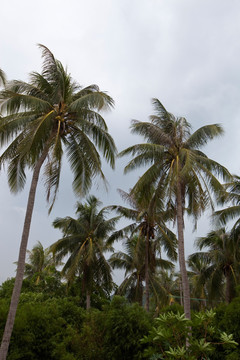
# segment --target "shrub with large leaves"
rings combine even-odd
[[[167,359],[171,360],[175,359],[184,360],[209,359],[209,355],[215,351],[216,345],[221,345],[225,347],[225,349],[231,349],[239,345],[234,341],[232,333],[229,335],[225,332],[221,332],[214,325],[215,312],[212,310],[207,311],[194,314],[192,321],[186,318],[185,315],[179,312],[175,313],[171,311],[162,314],[155,320],[156,324],[147,336],[142,339],[142,343],[149,344],[149,348],[145,350],[145,357],[151,360],[160,359]],[[190,328],[192,329],[192,333],[188,333]]]

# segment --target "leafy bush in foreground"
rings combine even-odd
[[[213,354],[217,346],[222,346],[222,350],[226,356],[238,345],[233,339],[233,335],[229,335],[225,332],[221,332],[214,325],[215,312],[212,310],[193,314],[192,321],[186,318],[184,314],[169,312],[161,314],[155,321],[155,325],[148,335],[143,338],[142,343],[149,344],[148,348],[144,352],[145,357],[152,360],[161,359],[167,359],[171,360],[175,359],[184,360],[211,359],[211,354]]]
[[[128,360],[137,360],[141,359],[145,346],[140,343],[140,339],[147,334],[151,327],[151,319],[144,309],[137,304],[130,304],[123,298],[119,296],[113,298],[110,304],[104,305],[102,310],[94,309],[87,311],[79,306],[79,298],[50,298],[46,300],[42,297],[41,293],[23,293],[22,297],[18,310],[12,338],[9,350],[8,360]],[[9,303],[8,299],[0,299],[0,335],[1,337],[7,314]]]

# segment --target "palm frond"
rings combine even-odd
[[[206,125],[198,129],[189,137],[185,143],[185,147],[189,149],[197,149],[208,143],[208,141],[214,139],[215,137],[222,136],[224,132],[224,131],[221,125],[217,124],[213,124],[211,125]]]

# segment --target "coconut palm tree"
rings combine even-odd
[[[28,262],[26,262],[25,267],[25,278],[30,279],[34,279],[35,284],[38,285],[41,280],[43,280],[46,275],[50,275],[56,272],[55,264],[54,261],[53,257],[49,253],[48,249],[44,249],[43,246],[39,240],[38,243],[33,247],[31,251],[27,250]]]
[[[115,253],[110,256],[109,262],[112,268],[122,269],[125,270],[125,278],[121,285],[118,288],[116,293],[120,295],[126,295],[130,301],[138,302],[142,306],[143,293],[144,287],[143,282],[145,278],[145,239],[136,235],[129,238],[128,237],[124,245],[125,252],[121,251]]]
[[[43,69],[41,74],[36,72],[30,73],[30,82],[15,81],[9,82],[6,87],[0,94],[1,111],[7,113],[0,121],[0,145],[6,147],[0,158],[0,165],[8,163],[8,180],[11,191],[15,192],[20,190],[24,187],[26,178],[25,170],[29,169],[33,171],[18,261],[16,280],[7,321],[0,351],[0,358],[5,360],[8,348],[21,288],[25,267],[25,258],[31,220],[39,174],[43,164],[45,165],[44,174],[47,193],[47,199],[50,203],[50,211],[54,203],[59,186],[60,176],[62,166],[63,154],[67,157],[74,176],[73,187],[76,194],[81,195],[85,194],[91,186],[92,179],[99,174],[103,180],[99,150],[112,167],[114,166],[115,144],[108,132],[106,124],[99,111],[113,107],[113,99],[104,92],[100,91],[97,85],[91,85],[82,89],[77,83],[73,81],[69,73],[45,46],[40,45],[43,57]]]
[[[120,156],[131,155],[134,157],[128,164],[125,169],[125,173],[148,164],[150,165],[147,171],[141,176],[132,190],[132,193],[137,193],[143,196],[149,192],[149,186],[154,185],[162,199],[166,199],[168,207],[175,209],[175,214],[177,225],[179,261],[183,287],[184,309],[186,317],[190,319],[190,296],[189,285],[185,261],[184,244],[184,212],[186,211],[194,216],[196,221],[202,212],[209,205],[213,205],[213,201],[211,197],[211,193],[219,194],[222,189],[221,184],[215,175],[221,175],[224,181],[230,180],[231,176],[227,169],[216,162],[210,159],[202,152],[199,149],[209,141],[223,133],[222,127],[216,124],[204,126],[192,133],[190,124],[182,117],[176,117],[167,111],[157,98],[152,101],[156,115],[150,116],[150,122],[141,122],[133,119],[131,127],[133,133],[141,135],[146,139],[146,143],[134,145],[121,152]]]
[[[163,248],[170,260],[177,261],[176,242],[175,234],[166,226],[166,221],[169,220],[169,211],[167,214],[163,209],[162,199],[157,196],[157,192],[153,187],[149,187],[147,196],[138,196],[138,193],[129,193],[119,190],[122,197],[132,207],[129,208],[118,205],[108,206],[113,210],[117,211],[117,213],[129,220],[133,221],[132,223],[124,228],[113,233],[110,239],[112,241],[120,238],[124,238],[126,232],[130,232],[132,235],[138,233],[140,237],[144,237],[146,242],[145,249],[145,258],[144,262],[145,266],[145,282],[146,304],[146,310],[149,311],[149,267],[151,267],[150,261],[154,262],[154,256],[158,250],[160,254]]]
[[[198,310],[202,309],[207,306],[207,299],[211,293],[211,289],[209,290],[211,276],[213,270],[211,266],[210,267],[211,263],[209,258],[190,256],[188,260],[188,266],[190,270],[188,273],[190,284],[191,293],[191,297],[197,299]],[[220,284],[218,284],[218,295],[220,292]],[[216,291],[215,294],[216,296]]]
[[[69,256],[62,270],[62,274],[66,277],[69,283],[73,281],[76,275],[80,277],[82,284],[82,290],[86,295],[86,308],[90,309],[90,298],[94,283],[100,284],[106,289],[111,290],[112,283],[111,270],[110,266],[104,256],[105,251],[113,250],[107,242],[107,238],[114,229],[115,225],[119,218],[117,217],[106,219],[107,212],[106,208],[97,210],[101,203],[95,196],[89,196],[85,204],[77,203],[77,220],[71,217],[57,218],[53,223],[54,227],[60,229],[63,233],[63,237],[49,247],[57,262]]]
[[[239,263],[240,259],[239,242],[239,233],[237,237],[235,232],[230,233],[226,232],[225,228],[220,229],[209,232],[206,237],[199,238],[196,242],[197,247],[201,250],[206,247],[206,251],[194,253],[189,257],[189,261],[192,262],[202,261],[209,264],[205,269],[206,276],[208,279],[208,288],[210,299],[216,298],[216,295],[221,295],[221,284],[223,284],[225,279],[225,302],[230,303],[234,295],[234,288],[239,282]]]
[[[143,301],[143,292],[144,288],[143,283],[145,279],[145,263],[146,259],[145,254],[146,241],[144,236],[135,235],[131,237],[127,237],[124,246],[125,252],[121,251],[115,253],[109,258],[110,265],[114,268],[125,270],[125,278],[118,288],[116,293],[120,295],[126,295],[130,301],[135,301],[142,305]],[[166,292],[159,279],[156,275],[157,271],[164,269],[170,269],[174,266],[172,263],[159,257],[160,254],[155,252],[157,247],[154,247],[153,241],[151,240],[149,250],[150,257],[149,266],[149,291],[152,293],[156,303],[159,303],[161,298],[166,297]]]

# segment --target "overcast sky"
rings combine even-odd
[[[115,110],[105,115],[110,132],[114,139],[119,151],[141,140],[129,133],[130,119],[148,120],[148,116],[153,113],[150,98],[157,97],[169,111],[178,116],[185,116],[194,129],[206,124],[219,123],[224,127],[225,135],[204,148],[205,154],[229,168],[230,172],[240,175],[240,152],[239,131],[240,107],[240,2],[236,0],[70,0],[44,0],[40,1],[24,0],[2,0],[1,5],[1,15],[0,66],[5,72],[9,80],[13,79],[28,80],[28,74],[32,71],[41,71],[41,53],[36,44],[40,43],[46,45],[63,64],[67,66],[73,78],[83,86],[95,83],[103,90],[108,92],[115,100]],[[23,192],[15,196],[9,192],[5,172],[0,174],[0,224],[1,230],[0,253],[0,282],[13,275],[17,258],[29,186],[28,181]],[[66,166],[63,170],[59,195],[52,214],[48,216],[42,183],[39,184],[28,248],[30,249],[40,240],[45,248],[60,237],[60,233],[51,226],[52,221],[58,216],[74,215],[74,206],[77,199],[73,195],[71,187],[72,178],[69,170]],[[123,169],[128,159],[119,160],[114,172],[104,165],[104,170],[109,183],[109,190],[107,194],[100,182],[94,192],[106,205],[121,202],[115,189],[120,188],[127,191],[133,185],[140,173],[124,176]],[[186,230],[186,254],[194,252],[193,243],[197,235],[205,235],[210,228],[209,221],[203,216],[196,235],[189,226]]]

